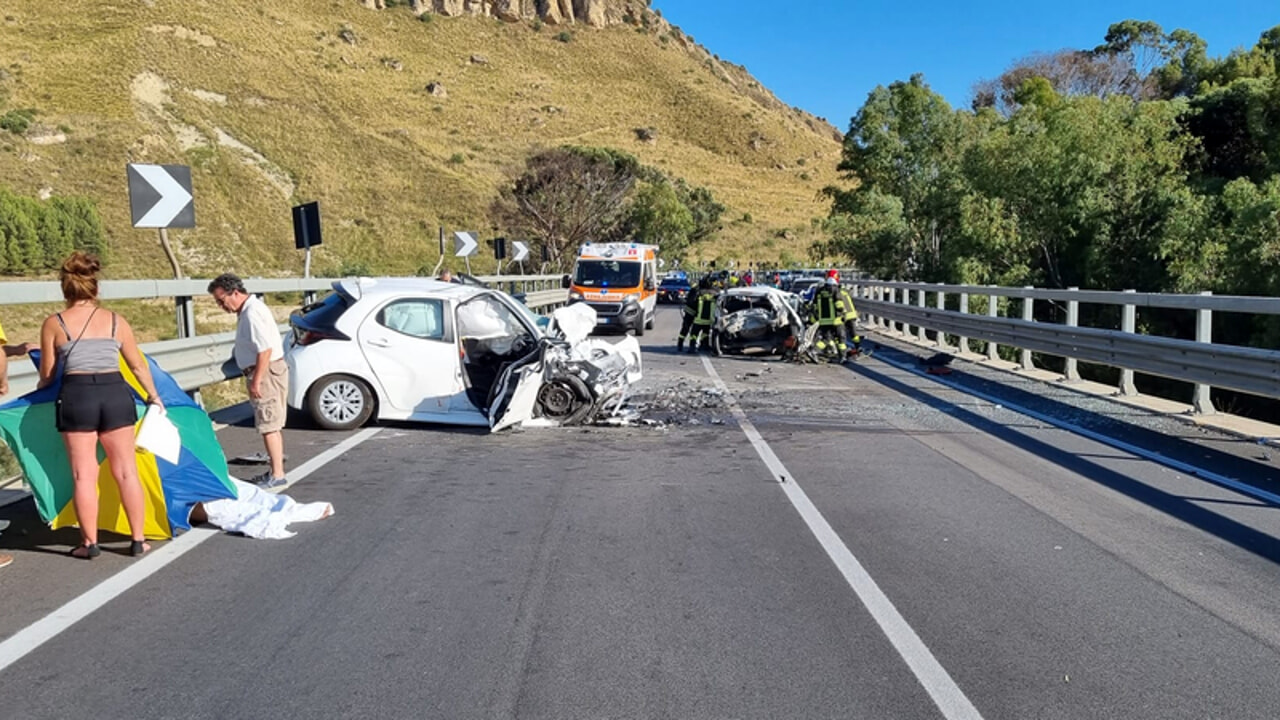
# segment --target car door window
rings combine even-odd
[[[465,338],[492,339],[507,337],[513,339],[530,335],[529,330],[513,311],[502,302],[491,296],[480,296],[460,305],[457,314],[459,335]]]
[[[445,340],[445,330],[443,306],[441,300],[425,299],[406,299],[392,302],[380,310],[376,318],[377,323],[389,329],[415,338],[437,340]]]

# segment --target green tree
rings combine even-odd
[[[0,188],[0,270],[8,274],[16,275],[24,273],[33,268],[32,260],[39,256],[39,242],[36,227],[29,213],[29,199],[19,196],[4,188]]]
[[[50,199],[50,205],[60,213],[62,226],[66,235],[67,242],[62,247],[69,243],[70,249],[80,250],[98,255],[104,264],[111,259],[101,220],[96,204],[88,198],[80,196],[72,196],[64,197],[56,196]],[[51,267],[56,267],[60,265],[64,257],[59,254]]]
[[[691,237],[696,227],[692,212],[680,199],[675,189],[667,182],[656,183],[646,183],[639,186],[631,200],[624,223],[626,234],[637,241],[659,245],[663,256],[672,259],[684,259],[691,244]]]
[[[895,220],[889,225],[902,232],[897,241],[905,246],[895,253],[912,278],[932,280],[944,274],[946,244],[957,228],[963,127],[961,121],[942,97],[931,90],[919,74],[909,80],[875,88],[853,120],[844,141],[842,160],[838,167],[847,179],[857,181],[858,186],[850,191],[827,189],[833,201],[832,215],[872,207],[883,220],[886,198],[891,197],[901,204],[901,228]],[[879,243],[887,240],[884,232],[875,232]]]
[[[606,238],[615,231],[625,209],[625,204],[641,170],[637,158],[620,151],[604,148],[563,147],[538,153],[528,159],[525,169],[502,189],[492,208],[493,216],[510,232],[538,239],[548,249],[553,265],[564,268],[576,247],[584,242]]]

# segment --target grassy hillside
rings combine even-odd
[[[317,273],[363,265],[373,271],[409,272],[436,259],[436,226],[492,233],[487,211],[499,185],[534,150],[568,143],[617,147],[712,191],[728,208],[722,234],[703,255],[763,260],[803,256],[810,239],[810,218],[826,214],[816,192],[834,179],[840,144],[831,128],[772,100],[743,70],[720,62],[668,27],[642,31],[627,25],[598,30],[575,25],[567,42],[556,37],[564,29],[478,18],[416,17],[404,7],[372,12],[353,0],[202,1],[146,0],[108,4],[84,1],[5,0],[0,21],[0,109],[35,108],[38,122],[23,136],[0,132],[0,182],[26,194],[83,194],[97,199],[114,253],[108,272],[113,277],[165,276],[169,270],[153,231],[130,228],[124,166],[128,161],[192,165],[198,228],[169,233],[185,271],[196,276],[232,268],[245,274],[277,275],[299,273],[302,259],[292,246],[289,206],[319,199],[326,237],[314,260]],[[656,128],[657,142],[641,143],[635,128]],[[447,98],[426,92],[431,82],[443,84]]]

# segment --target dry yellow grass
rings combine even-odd
[[[618,147],[695,184],[707,185],[728,208],[722,236],[702,250],[706,257],[770,260],[802,256],[813,235],[810,220],[826,213],[817,190],[834,180],[840,146],[830,128],[759,96],[748,75],[672,38],[623,26],[599,30],[576,26],[570,43],[554,39],[558,30],[470,17],[420,21],[404,7],[372,12],[353,0],[312,0],[101,3],[73,0],[52,7],[46,0],[6,0],[0,21],[0,85],[8,95],[7,107],[35,107],[44,126],[70,128],[67,143],[41,145],[7,134],[0,137],[0,179],[22,193],[86,194],[97,199],[115,255],[108,269],[113,277],[164,276],[169,270],[153,232],[130,228],[124,166],[128,161],[192,165],[198,227],[169,234],[187,273],[207,276],[229,268],[250,276],[300,273],[302,258],[293,248],[289,206],[320,200],[326,240],[313,259],[318,274],[357,264],[380,272],[407,273],[436,259],[436,226],[492,232],[487,208],[507,175],[535,150],[567,143]],[[656,127],[657,143],[639,143],[634,129]],[[449,97],[432,97],[424,88],[430,81],[444,84]],[[476,258],[475,270],[490,270],[493,260]],[[469,63],[472,54],[485,55],[488,64]]]

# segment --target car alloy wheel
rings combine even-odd
[[[318,424],[327,429],[353,429],[364,424],[372,414],[373,400],[368,387],[362,380],[348,376],[331,376],[321,380],[312,390],[309,404],[312,417]]]

